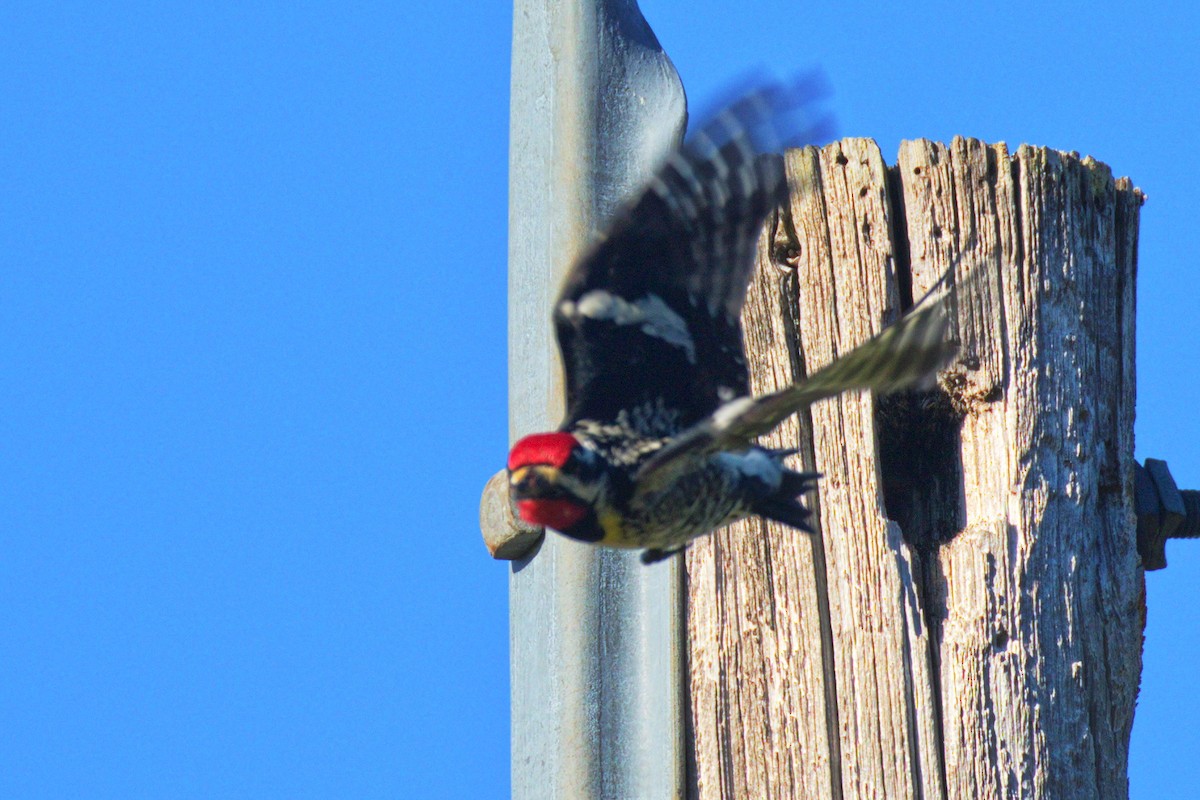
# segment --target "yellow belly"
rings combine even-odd
[[[614,511],[602,512],[598,515],[598,521],[604,533],[600,543],[606,546],[620,548],[637,548],[645,546],[629,537],[622,523],[622,516]]]

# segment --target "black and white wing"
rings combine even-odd
[[[745,450],[755,438],[770,431],[788,417],[820,400],[851,390],[868,389],[883,393],[911,387],[929,380],[954,357],[957,346],[947,339],[948,315],[944,301],[938,300],[921,305],[873,338],[819,370],[807,379],[770,394],[757,397],[741,397],[723,405],[708,417],[682,433],[639,468],[634,481],[649,491],[691,468],[695,461],[720,451]]]
[[[679,429],[698,422],[728,400],[748,393],[748,382],[739,317],[754,263],[756,245],[765,217],[786,198],[787,188],[780,146],[818,128],[799,119],[818,94],[811,83],[763,86],[740,97],[713,117],[668,156],[642,191],[616,213],[599,242],[571,269],[553,313],[567,383],[567,427],[580,420],[615,421],[623,411],[640,416],[643,425]],[[660,421],[647,423],[647,413]]]

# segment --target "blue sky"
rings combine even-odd
[[[510,6],[506,3],[227,3],[9,3],[0,9],[0,437],[0,796],[7,798],[503,797],[508,795],[507,568],[488,559],[477,534],[477,493],[506,453],[505,247]],[[1139,275],[1137,455],[1167,458],[1181,487],[1200,487],[1196,300],[1200,284],[1191,234],[1198,211],[1200,20],[1188,4],[965,4],[912,2],[888,11],[863,1],[821,6],[763,0],[646,0],[641,5],[698,106],[755,65],[785,73],[820,65],[829,76],[841,134],[874,136],[890,159],[902,138],[965,135],[1090,153],[1145,189]],[[1149,623],[1130,774],[1133,798],[1188,797],[1200,781],[1200,697],[1188,683],[1200,650],[1200,543],[1169,546],[1170,568],[1147,576]]]

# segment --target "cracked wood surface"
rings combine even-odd
[[[794,198],[763,235],[759,270],[744,311],[753,392],[767,392],[811,371],[880,330],[948,271],[970,286],[954,299],[952,318],[962,345],[959,361],[941,376],[939,397],[907,402],[856,393],[820,403],[773,432],[769,445],[800,448],[798,465],[825,473],[813,502],[821,533],[814,538],[756,518],[697,542],[686,555],[691,739],[690,794],[699,798],[1127,798],[1127,753],[1140,668],[1145,586],[1136,553],[1132,512],[1134,286],[1140,192],[1093,160],[1025,145],[1011,156],[1004,146],[957,138],[949,145],[906,141],[890,171],[871,140],[850,140],[788,153]]]

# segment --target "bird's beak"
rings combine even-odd
[[[559,479],[559,469],[546,465],[531,465],[519,468],[511,473],[509,478],[510,490],[516,500],[544,498],[552,496],[558,493]]]

